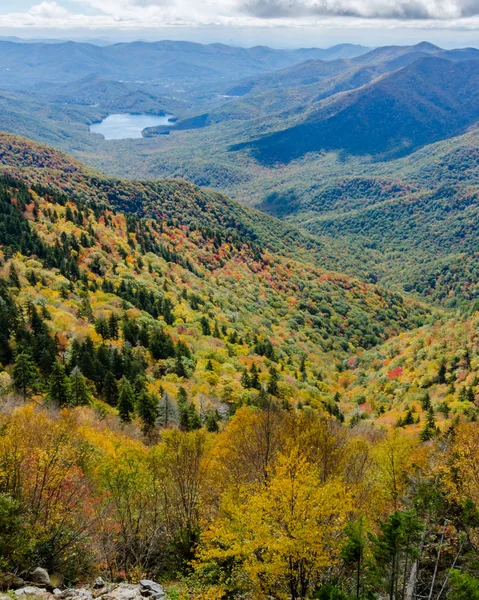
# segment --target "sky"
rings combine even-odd
[[[0,35],[15,35],[23,38],[102,39],[112,41],[183,39],[205,43],[220,42],[246,46],[265,44],[276,47],[327,46],[338,43],[349,42],[372,46],[391,44],[408,44],[426,40],[446,47],[479,46],[479,0],[40,0],[0,0]]]

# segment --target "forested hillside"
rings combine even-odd
[[[135,581],[150,575],[168,585],[169,598],[365,598],[433,594],[476,593],[478,516],[476,405],[478,354],[474,306],[463,319],[437,310],[370,283],[326,269],[321,257],[336,250],[269,216],[243,207],[226,197],[180,181],[136,182],[109,178],[56,151],[4,133],[0,137],[0,383],[2,395],[0,418],[0,569],[4,586],[38,564],[60,574],[66,587],[100,574],[112,581]]]

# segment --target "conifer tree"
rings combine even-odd
[[[68,378],[65,371],[65,367],[60,362],[56,361],[53,366],[49,381],[49,399],[57,405],[61,407],[68,406],[71,400],[69,382]]]
[[[12,378],[13,388],[18,392],[22,394],[25,402],[29,392],[38,374],[36,366],[31,357],[26,351],[16,356],[12,371]]]
[[[85,378],[78,367],[75,367],[70,375],[69,380],[70,401],[73,406],[79,406],[88,405],[91,399],[91,395]]]
[[[119,381],[118,408],[120,420],[126,423],[131,422],[134,413],[135,401],[135,396],[133,388],[129,380],[125,376]]]
[[[155,394],[150,394],[145,390],[140,392],[137,398],[137,412],[143,423],[143,434],[148,435],[154,428],[157,416],[157,411],[158,399]]]

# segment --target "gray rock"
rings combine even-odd
[[[121,584],[102,596],[103,599],[108,600],[144,600],[140,592],[140,588],[138,585],[126,584]]]
[[[54,588],[52,593],[56,596],[60,596],[62,592],[59,588]]]
[[[60,597],[65,600],[71,600],[75,599],[84,600],[91,600],[93,596],[90,590],[83,588],[69,588],[62,591]]]
[[[95,589],[99,589],[105,587],[106,585],[106,584],[102,577],[97,577],[99,578],[96,578],[93,584],[93,588]]]
[[[159,584],[151,580],[141,580],[140,582],[141,590],[140,590],[143,597],[148,597],[157,600],[164,598],[166,595],[164,588]]]
[[[36,567],[29,575],[29,579],[34,583],[42,585],[50,585],[50,578],[48,572],[44,569],[40,567]]]
[[[35,586],[26,586],[16,590],[15,595],[19,597],[26,596],[41,596],[46,598],[51,595],[43,589]]]

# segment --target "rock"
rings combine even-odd
[[[52,594],[56,596],[60,596],[62,592],[59,588],[54,588],[52,592]]]
[[[0,575],[0,590],[6,591],[12,589],[18,589],[26,585],[25,581],[21,578],[12,573],[7,572],[7,573]]]
[[[143,600],[143,597],[140,592],[140,586],[136,585],[128,584],[119,584],[118,586],[102,596],[103,599],[108,600]]]
[[[96,578],[93,584],[93,589],[98,589],[102,588],[106,586],[106,584],[102,577],[97,577],[99,578]]]
[[[60,595],[60,598],[67,600],[79,599],[80,600],[91,600],[93,596],[90,590],[83,588],[69,588],[62,591]]]
[[[140,590],[143,597],[148,597],[156,599],[160,599],[165,597],[166,593],[163,587],[159,584],[151,580],[141,580],[140,582],[141,590]]]
[[[41,567],[37,567],[29,574],[29,578],[32,582],[37,584],[46,586],[51,584],[49,575],[47,571]]]
[[[41,596],[46,598],[50,596],[50,595],[45,589],[34,586],[26,586],[16,590],[14,594],[18,597],[27,596]]]

